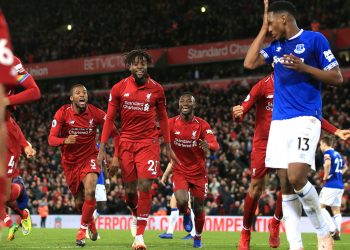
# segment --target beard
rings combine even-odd
[[[136,73],[133,73],[133,77],[134,77],[136,83],[138,83],[136,84],[140,86],[145,84],[146,83],[147,73],[144,73],[142,77],[140,79]]]

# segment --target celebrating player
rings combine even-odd
[[[165,239],[173,239],[173,234],[175,226],[178,220],[179,214],[179,209],[177,208],[177,204],[174,192],[171,197],[170,202],[171,213],[169,217],[168,230],[164,233],[159,235],[160,238]],[[168,177],[172,170],[172,167],[173,163],[169,162],[167,167],[161,179],[161,182],[164,186],[166,183],[166,181]],[[193,226],[193,227],[190,233],[182,239],[187,240],[194,238],[194,237],[196,233],[195,227]],[[189,196],[189,203],[188,205],[191,210],[191,215],[192,225],[196,225],[195,224],[194,221],[194,216],[193,211],[191,208],[191,199]]]
[[[95,193],[96,185],[100,169],[97,160],[98,151],[95,140],[96,136],[96,126],[104,124],[106,115],[105,112],[90,104],[87,104],[88,100],[88,92],[84,85],[80,84],[76,84],[71,87],[70,96],[71,104],[63,105],[56,113],[53,120],[48,141],[50,146],[60,146],[62,153],[61,161],[67,184],[75,199],[77,209],[82,212],[81,223],[76,239],[76,245],[81,246],[85,246],[86,230],[90,231],[91,238],[94,242],[98,236],[96,229],[95,222],[92,216],[96,206]],[[116,131],[116,127],[112,125],[112,130]],[[118,136],[117,131],[113,135]]]
[[[204,203],[208,190],[208,181],[205,160],[207,153],[211,150],[218,151],[219,145],[208,123],[202,119],[194,115],[194,110],[196,106],[195,98],[190,94],[183,94],[179,100],[179,109],[180,115],[170,118],[169,121],[170,137],[173,149],[179,159],[179,162],[174,162],[173,171],[173,186],[178,209],[184,216],[183,223],[186,231],[191,232],[193,226],[197,229],[194,239],[193,247],[198,248],[202,248],[201,235],[205,220]],[[193,208],[195,225],[192,224],[191,217],[191,210],[188,205],[189,199],[189,190],[193,197]]]
[[[159,134],[156,125],[156,120],[158,119],[161,132],[164,138],[165,148],[169,160],[178,161],[172,149],[171,149],[164,91],[161,85],[150,78],[147,72],[148,65],[152,62],[149,54],[142,50],[134,50],[126,54],[125,63],[129,68],[131,75],[114,85],[111,91],[109,101],[106,122],[103,127],[100,151],[99,152],[99,163],[102,162],[105,145],[111,133],[111,129],[118,111],[120,113],[121,127],[121,132],[118,152],[122,175],[126,193],[126,202],[132,211],[133,219],[131,225],[132,234],[135,238],[132,245],[134,249],[146,249],[143,237],[152,203],[151,187],[153,179],[155,179],[161,174],[160,165],[160,146],[158,140]]]
[[[329,233],[329,229],[323,218],[320,207],[317,192],[307,178],[310,168],[314,164],[315,153],[320,135],[322,111],[321,82],[336,85],[342,84],[343,80],[336,60],[325,37],[320,33],[303,30],[298,28],[295,17],[297,13],[294,5],[286,1],[277,1],[268,6],[268,0],[264,0],[265,6],[263,24],[259,33],[248,50],[244,63],[245,68],[254,69],[262,65],[274,63],[274,78],[275,84],[274,105],[266,155],[266,167],[288,169],[288,179],[292,187],[288,193],[284,193],[283,201],[283,212],[286,219],[286,226],[287,236],[291,249],[303,249],[302,241],[295,234],[296,224],[299,220],[299,204],[296,199],[300,200],[305,211],[317,232],[319,248],[333,249],[333,240]],[[269,31],[274,40],[269,47],[261,50],[265,37]]]
[[[324,155],[324,175],[323,180],[324,184],[319,196],[322,213],[329,227],[332,236],[334,240],[340,240],[341,225],[342,221],[342,216],[340,211],[342,196],[344,192],[343,174],[347,171],[348,167],[339,153],[332,148],[333,142],[331,137],[326,136],[320,139],[320,148]],[[333,215],[334,221],[332,219],[326,208],[327,206],[331,207]]]
[[[245,114],[247,114],[253,107],[256,103],[256,121],[252,152],[251,155],[251,162],[250,166],[251,170],[251,181],[248,194],[246,196],[244,206],[243,226],[240,241],[238,247],[240,249],[249,249],[250,245],[250,230],[257,205],[262,192],[265,188],[268,169],[265,165],[266,150],[272,115],[274,91],[274,81],[273,74],[272,74],[264,78],[254,85],[249,94],[241,105],[233,106],[233,117],[235,121],[237,119],[242,120]],[[280,245],[279,229],[280,221],[282,217],[282,201],[281,192],[279,192],[276,203],[276,207],[274,216],[269,225],[270,233],[269,243],[272,248],[276,248]],[[322,128],[330,134],[334,134],[344,140],[350,137],[350,130],[340,130],[335,127],[326,120],[322,118]],[[287,173],[285,173],[280,181],[284,184],[286,181]],[[282,185],[283,190],[286,185]],[[283,193],[287,192],[282,190]]]

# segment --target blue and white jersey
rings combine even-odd
[[[266,63],[270,64],[274,63],[274,98],[272,120],[280,120],[293,118],[303,116],[312,116],[322,120],[322,115],[321,82],[307,74],[286,68],[281,64],[284,55],[292,54],[302,59],[305,64],[324,70],[330,70],[339,65],[331,50],[327,39],[321,33],[309,31],[305,31],[301,29],[295,36],[287,40],[276,40],[271,43],[270,46],[260,51],[260,53],[265,59]]]
[[[324,186],[325,187],[331,188],[344,189],[343,178],[343,176],[342,171],[344,167],[344,161],[339,153],[332,148],[324,152],[324,158],[330,158],[331,162],[331,166],[329,174],[330,177],[326,182]]]

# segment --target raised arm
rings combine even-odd
[[[254,69],[265,64],[266,63],[264,58],[260,53],[261,48],[262,50],[263,43],[265,39],[268,32],[268,0],[264,0],[264,10],[263,23],[260,31],[256,38],[254,40],[247,52],[247,54],[244,61],[244,67],[248,69]]]

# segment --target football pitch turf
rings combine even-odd
[[[3,228],[2,235],[2,239],[0,242],[0,249],[52,249],[79,249],[75,244],[75,238],[77,230],[71,229],[40,229],[34,228],[29,236],[24,237],[20,229],[16,234],[16,238],[10,242],[6,240],[7,234],[7,228]],[[133,241],[130,231],[108,230],[99,230],[101,239],[93,242],[87,238],[86,245],[83,249],[131,249],[131,245]],[[145,236],[145,242],[148,249],[166,250],[167,249],[193,249],[192,244],[192,240],[183,240],[180,238],[185,236],[186,232],[175,232],[174,239],[161,239],[157,236],[163,232],[157,231],[146,231]],[[217,250],[226,249],[237,249],[240,233],[236,232],[205,232],[202,237],[203,249],[213,249]],[[252,233],[251,249],[270,249],[268,243],[268,233]],[[317,249],[316,238],[315,234],[303,234],[303,241],[305,250],[309,250]],[[341,241],[335,243],[335,250],[350,250],[350,234],[344,234]],[[288,250],[288,245],[286,239],[285,234],[281,234],[281,245],[279,249]]]

